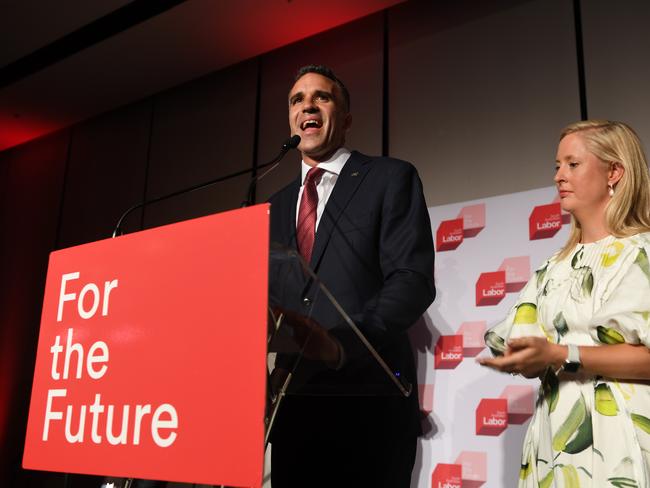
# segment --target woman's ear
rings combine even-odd
[[[620,162],[612,162],[609,169],[608,176],[608,185],[615,186],[620,180],[623,176],[625,169]]]

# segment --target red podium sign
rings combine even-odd
[[[269,205],[259,205],[54,252],[50,256],[23,463],[24,468],[199,483],[257,487],[262,484],[266,359],[266,324],[269,224]]]

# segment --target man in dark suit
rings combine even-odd
[[[302,312],[311,320],[301,320],[294,315],[289,321],[299,338],[307,329],[316,331],[306,357],[295,372],[308,371],[281,406],[272,436],[272,488],[307,487],[365,487],[408,488],[420,431],[416,370],[406,330],[422,315],[434,298],[432,234],[421,182],[412,164],[387,157],[371,157],[344,149],[345,135],[351,124],[350,98],[346,88],[328,67],[311,65],[300,69],[289,95],[289,118],[291,133],[301,136],[302,169],[300,177],[271,198],[271,240],[298,250],[398,378],[414,387],[408,398],[388,378],[349,327],[306,278],[299,284]],[[274,376],[277,383],[291,366],[292,356],[279,356]]]

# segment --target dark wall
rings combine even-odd
[[[463,2],[446,2],[443,11],[429,2],[397,9],[391,19],[390,146],[393,154],[415,162],[424,182],[426,198],[429,206],[536,188],[551,184],[557,137],[561,127],[580,118],[580,108],[572,2],[564,0],[539,0],[524,2],[496,0],[473,10],[473,18],[464,20]]]
[[[70,149],[68,157],[62,210],[60,220],[60,233],[56,248],[64,248],[109,237],[114,224],[123,210],[141,200],[145,187],[147,171],[146,163],[148,154],[153,100],[146,100],[108,113],[72,128]],[[141,229],[140,212],[135,212],[122,226],[127,233]]]
[[[650,3],[644,0],[627,0],[615,6],[607,0],[591,0],[582,2],[582,21],[585,49],[586,92],[590,117],[601,118],[610,118],[628,122],[634,128],[645,143],[646,153],[650,144],[650,118],[648,114],[648,95],[650,84],[650,64],[647,60],[650,43]]]
[[[146,196],[148,200],[228,174],[252,167],[255,132],[256,91],[258,64],[257,60],[250,60],[171,90],[155,97]],[[237,208],[243,200],[248,180],[245,175],[207,189],[148,206],[145,210],[144,224],[147,228],[171,222],[208,214],[221,210]]]
[[[2,164],[3,190],[0,218],[1,239],[0,272],[0,403],[0,486],[30,486],[30,476],[15,479],[21,460],[38,335],[38,327],[49,253],[55,248],[58,232],[67,156],[69,145],[69,131],[66,130],[0,154]],[[44,481],[51,476],[43,474],[39,479]]]
[[[387,148],[391,155],[413,161],[421,173],[429,206],[550,185],[559,128],[580,118],[582,94],[588,115],[629,121],[647,143],[650,139],[650,123],[646,112],[650,71],[646,60],[649,38],[650,4],[642,0],[580,2],[585,82],[582,93],[579,78],[581,56],[577,49],[574,2],[568,0],[413,1],[260,56],[79,124],[55,134],[0,153],[0,486],[64,486],[64,475],[24,472],[20,467],[47,259],[49,251],[109,237],[121,212],[135,203],[271,160],[288,134],[286,97],[296,68],[307,63],[329,63],[346,83],[352,94],[353,123],[347,146],[377,155]],[[214,187],[146,207],[133,213],[123,224],[128,232],[237,207],[244,197],[248,178],[242,176]],[[298,175],[298,153],[289,154],[281,167],[258,185],[258,200],[262,200]],[[84,486],[79,477],[69,486]],[[96,486],[96,480],[87,479],[85,485]]]

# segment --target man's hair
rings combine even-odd
[[[300,68],[299,68],[294,79],[294,82],[298,81],[303,76],[309,73],[315,73],[323,76],[333,81],[340,89],[342,93],[346,109],[349,113],[351,104],[350,95],[345,85],[335,74],[332,69],[324,65],[306,65]]]

